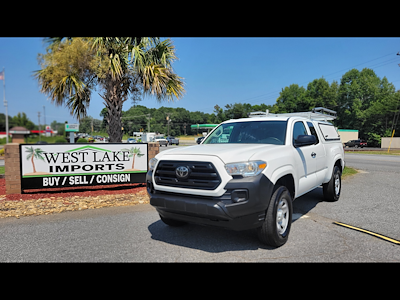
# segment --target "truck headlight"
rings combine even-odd
[[[154,169],[158,161],[156,158],[151,158],[149,161],[148,166],[149,164],[149,171],[151,170],[155,170]]]
[[[252,161],[250,162],[244,162],[225,164],[225,168],[228,174],[232,176],[235,175],[241,175],[244,177],[248,177],[255,176],[259,174],[266,168],[267,164],[265,161]]]

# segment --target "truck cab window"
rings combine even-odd
[[[307,124],[309,127],[311,134],[315,136],[316,138],[316,144],[320,143],[319,142],[318,136],[316,131],[312,123],[311,122],[307,122]]]
[[[308,135],[308,134],[304,125],[302,121],[299,121],[294,124],[293,133],[293,145],[294,143],[294,142],[300,134],[301,135]]]

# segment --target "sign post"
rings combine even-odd
[[[65,130],[66,132],[70,132],[70,142],[71,144],[74,143],[74,132],[79,132],[79,124],[65,124]]]

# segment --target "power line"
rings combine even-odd
[[[368,61],[355,65],[349,68],[343,69],[332,73],[325,76],[323,77],[325,78],[332,75],[340,72],[347,71],[348,69],[368,63],[382,58],[391,55],[393,55],[393,52],[390,53],[385,55]],[[266,96],[272,94],[280,92],[280,90],[277,91],[269,92],[265,94],[260,95],[249,98],[240,101],[238,102],[242,102],[257,98]],[[311,82],[309,81],[304,81],[306,82],[300,84],[298,85],[302,85],[305,83]],[[259,103],[261,102],[257,102],[255,103]],[[400,53],[399,54],[400,56]]]
[[[345,71],[349,71],[347,70],[352,69],[355,67],[371,62],[393,54],[393,52],[390,53],[385,55],[368,61],[366,62],[361,63],[345,69],[340,70],[324,76],[325,75],[321,75],[326,79],[330,76],[337,73]],[[394,62],[397,58],[393,58],[388,60],[387,60],[371,66],[367,66],[367,68],[375,68],[375,69]],[[271,98],[269,99],[263,99],[259,101],[255,102],[253,102],[253,104],[257,104],[263,102],[265,103],[266,102],[270,100],[274,100]],[[309,80],[299,84],[297,85],[301,86],[305,84],[310,82]],[[274,93],[278,93],[281,91],[275,91],[273,92],[268,93],[270,94]],[[268,94],[264,94],[265,96]],[[400,55],[400,53],[397,54]]]

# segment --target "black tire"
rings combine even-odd
[[[279,186],[272,195],[269,206],[266,213],[266,218],[262,226],[257,229],[257,234],[260,241],[265,244],[274,247],[279,247],[287,242],[291,226],[293,209],[292,202],[292,198],[288,190],[285,186]],[[280,225],[278,218],[279,218],[284,221]],[[278,217],[278,207],[280,212]],[[283,201],[284,206],[281,205]]]
[[[334,166],[331,178],[329,182],[324,184],[323,185],[323,190],[324,200],[328,202],[335,202],[339,200],[341,191],[341,171],[339,167],[338,166]]]
[[[167,225],[173,227],[179,227],[184,225],[188,223],[182,221],[166,218],[165,218],[160,215],[161,220]]]

